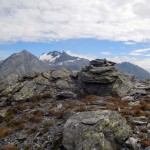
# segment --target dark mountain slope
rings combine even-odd
[[[49,68],[49,66],[41,61],[36,57],[27,51],[25,50],[21,51],[20,53],[16,53],[12,55],[2,62],[0,66],[0,76],[1,78],[9,76],[12,74],[24,75],[25,74],[35,72],[43,72],[48,70]]]
[[[134,75],[136,79],[140,79],[141,80],[146,79],[150,79],[150,73],[144,69],[138,66],[128,62],[124,62],[120,64],[118,64],[116,65],[118,69],[119,69],[123,72],[125,73]]]

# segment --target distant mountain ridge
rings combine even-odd
[[[119,69],[124,73],[130,74],[134,75],[136,79],[140,79],[141,80],[146,79],[150,79],[150,73],[144,69],[138,66],[128,62],[124,62],[116,65],[118,69]]]
[[[52,52],[42,54],[39,59],[40,59],[40,60],[45,62],[51,66],[51,68],[56,69],[64,68],[72,70],[79,70],[86,65],[89,64],[90,61],[87,59],[77,57],[73,56],[71,56],[65,52],[52,51]]]

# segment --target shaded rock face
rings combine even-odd
[[[113,111],[105,110],[102,111],[82,112],[77,113],[74,115],[69,119],[67,121],[64,126],[63,131],[63,144],[66,149],[69,150],[97,150],[103,149],[104,150],[117,150],[121,148],[121,144],[125,142],[125,141],[129,136],[130,131],[130,127],[126,124],[126,120],[120,116],[120,115]]]
[[[132,87],[132,83],[130,78],[129,77],[124,75],[115,68],[115,63],[114,63],[110,61],[97,59],[93,61],[91,61],[89,66],[87,66],[80,71],[78,75],[79,75],[79,83],[81,87],[83,87],[84,92],[88,94],[103,95],[113,95],[122,96],[126,94]]]
[[[149,79],[150,79],[150,73],[146,70],[138,66],[128,62],[124,62],[120,64],[117,64],[117,68],[124,73],[128,73],[129,74],[134,75],[135,78],[140,80]]]

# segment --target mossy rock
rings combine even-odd
[[[131,130],[129,126],[127,125],[126,120],[126,119],[122,117],[116,112],[108,110],[101,110],[101,111],[81,112],[77,113],[67,120],[66,124],[64,125],[63,132],[63,143],[64,147],[68,150],[73,150],[71,149],[78,150],[93,150],[91,149],[98,150],[117,150],[123,147],[120,147],[129,136]]]

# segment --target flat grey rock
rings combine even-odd
[[[83,119],[82,122],[81,120],[82,124],[90,125],[93,125],[97,123],[99,120],[99,118],[91,118],[87,119]]]

